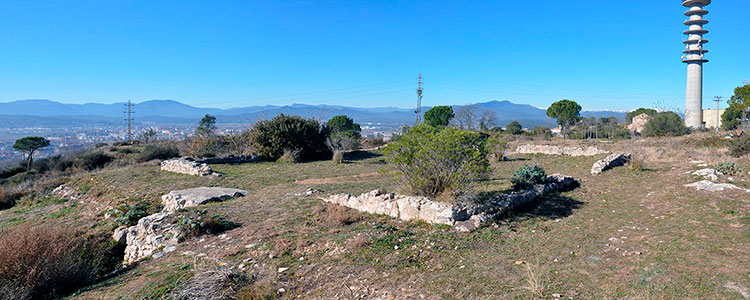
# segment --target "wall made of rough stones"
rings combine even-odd
[[[609,153],[609,151],[604,150],[594,147],[582,148],[578,147],[566,146],[540,145],[529,144],[517,147],[516,153],[521,154],[535,154],[558,155],[567,155],[576,157],[579,156],[593,156],[601,154]]]
[[[323,201],[336,204],[369,213],[386,215],[403,220],[421,220],[428,223],[450,225],[461,231],[470,231],[479,227],[484,223],[514,208],[528,203],[552,191],[564,190],[578,183],[571,177],[557,174],[549,177],[547,183],[536,185],[531,189],[502,195],[481,203],[459,201],[452,203],[437,202],[425,197],[408,196],[391,193],[386,193],[376,190],[357,196],[349,194],[339,194],[321,198]]]
[[[212,176],[210,175],[218,176],[219,174],[213,171],[207,164],[199,162],[191,158],[187,157],[181,158],[166,160],[161,163],[161,170],[169,172],[177,173],[181,174],[201,176]]]

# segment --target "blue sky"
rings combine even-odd
[[[543,107],[562,98],[577,100],[586,109],[624,110],[661,103],[681,109],[684,105],[686,66],[680,62],[685,18],[680,0],[631,2],[613,1],[356,1],[70,1],[0,1],[0,102],[24,99],[50,99],[68,103],[136,101],[171,99],[202,107],[231,107],[272,104],[310,103],[371,107],[388,106],[411,107],[415,101],[415,77],[420,70],[425,78],[424,105],[457,104],[503,100]],[[705,66],[704,107],[713,107],[712,96],[730,97],[734,88],[750,77],[750,16],[750,0],[721,0],[709,5],[708,62]]]

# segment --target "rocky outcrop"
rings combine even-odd
[[[127,229],[126,240],[126,246],[124,258],[124,263],[130,264],[149,256],[159,257],[165,253],[174,251],[180,239],[183,235],[183,230],[177,226],[174,217],[173,212],[163,212],[141,218],[135,226],[132,226]]]
[[[711,181],[707,180],[704,180],[690,184],[686,184],[685,187],[696,188],[696,190],[700,190],[712,192],[715,192],[727,190],[739,190],[747,192],[750,192],[750,189],[744,189],[732,184],[726,183],[715,183]]]
[[[321,198],[323,201],[337,204],[364,212],[386,215],[404,220],[421,220],[428,223],[450,225],[460,231],[470,231],[516,207],[527,204],[550,192],[564,190],[574,186],[578,183],[571,177],[557,174],[548,177],[546,184],[539,184],[530,189],[501,195],[480,203],[468,201],[459,201],[451,203],[437,202],[426,197],[408,196],[391,193],[383,193],[377,190],[357,196],[349,194],[339,194]]]
[[[632,122],[627,127],[630,132],[633,133],[641,134],[645,128],[646,125],[650,119],[650,115],[644,113],[637,116],[633,117]]]
[[[601,174],[605,171],[615,167],[621,166],[629,162],[633,155],[629,153],[618,152],[608,156],[605,158],[594,163],[590,172],[593,175]]]
[[[162,196],[163,212],[176,211],[188,207],[193,207],[210,202],[215,202],[222,201],[241,196],[246,196],[248,192],[240,189],[216,187],[200,187],[189,189],[172,191],[167,194]]]
[[[523,145],[517,148],[516,153],[521,154],[535,154],[558,155],[565,155],[577,157],[578,156],[593,156],[601,154],[609,153],[608,151],[604,150],[594,147],[583,148],[567,146],[539,145],[530,144],[528,145]]]
[[[187,157],[181,158],[166,160],[161,163],[161,170],[169,172],[177,173],[182,174],[200,176],[220,176],[220,174],[215,172],[206,164],[195,160],[195,159]]]

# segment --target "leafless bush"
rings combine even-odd
[[[355,137],[344,135],[334,135],[326,138],[326,146],[333,152],[333,156],[332,161],[337,164],[343,162],[343,152],[353,150],[359,147],[359,140]]]
[[[213,300],[230,299],[235,295],[241,291],[240,286],[248,283],[248,279],[242,274],[233,270],[212,270],[199,273],[194,276],[181,285],[176,291],[172,293],[172,299],[179,300]]]

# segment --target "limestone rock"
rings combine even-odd
[[[169,172],[177,173],[181,174],[201,176],[221,176],[212,170],[207,164],[200,162],[188,157],[166,160],[161,163],[161,170]]]
[[[120,226],[115,229],[112,236],[114,240],[118,243],[126,243],[127,234],[128,232],[128,227],[126,226]]]
[[[575,157],[580,156],[593,156],[610,152],[595,147],[581,148],[577,147],[565,146],[564,147],[549,145],[538,145],[530,144],[528,145],[523,145],[517,148],[516,153],[523,154],[535,154],[558,155],[566,155]]]
[[[714,169],[709,168],[705,168],[705,169],[698,170],[692,173],[693,176],[698,176],[711,181],[715,181],[718,180],[718,176],[723,174],[718,172]]]
[[[728,190],[743,190],[746,192],[750,192],[750,189],[744,189],[732,184],[724,183],[715,183],[711,181],[707,180],[704,180],[690,184],[685,184],[686,187],[696,188],[696,190],[702,190],[706,191],[713,192]]]
[[[637,116],[633,117],[632,122],[627,127],[630,132],[634,132],[640,134],[642,133],[645,128],[646,125],[650,119],[650,115],[644,113]]]
[[[615,167],[624,165],[626,163],[631,159],[632,155],[629,153],[618,152],[608,156],[605,158],[594,163],[591,170],[591,174],[594,175],[600,174],[605,171]]]
[[[189,207],[193,207],[210,202],[215,202],[222,201],[236,197],[242,196],[246,196],[248,192],[240,189],[216,187],[200,187],[183,190],[176,190],[162,196],[163,211],[176,211],[183,208]]]
[[[63,184],[55,188],[51,193],[52,195],[60,198],[64,198],[72,200],[78,200],[78,197],[79,199],[81,193],[75,189],[65,184]]]
[[[173,250],[177,248],[169,246],[176,246],[183,235],[182,231],[172,219],[174,212],[163,212],[145,217],[139,220],[137,224],[128,228],[126,240],[127,245],[125,250],[124,263],[129,264],[149,256],[157,254],[159,252],[168,248]]]

